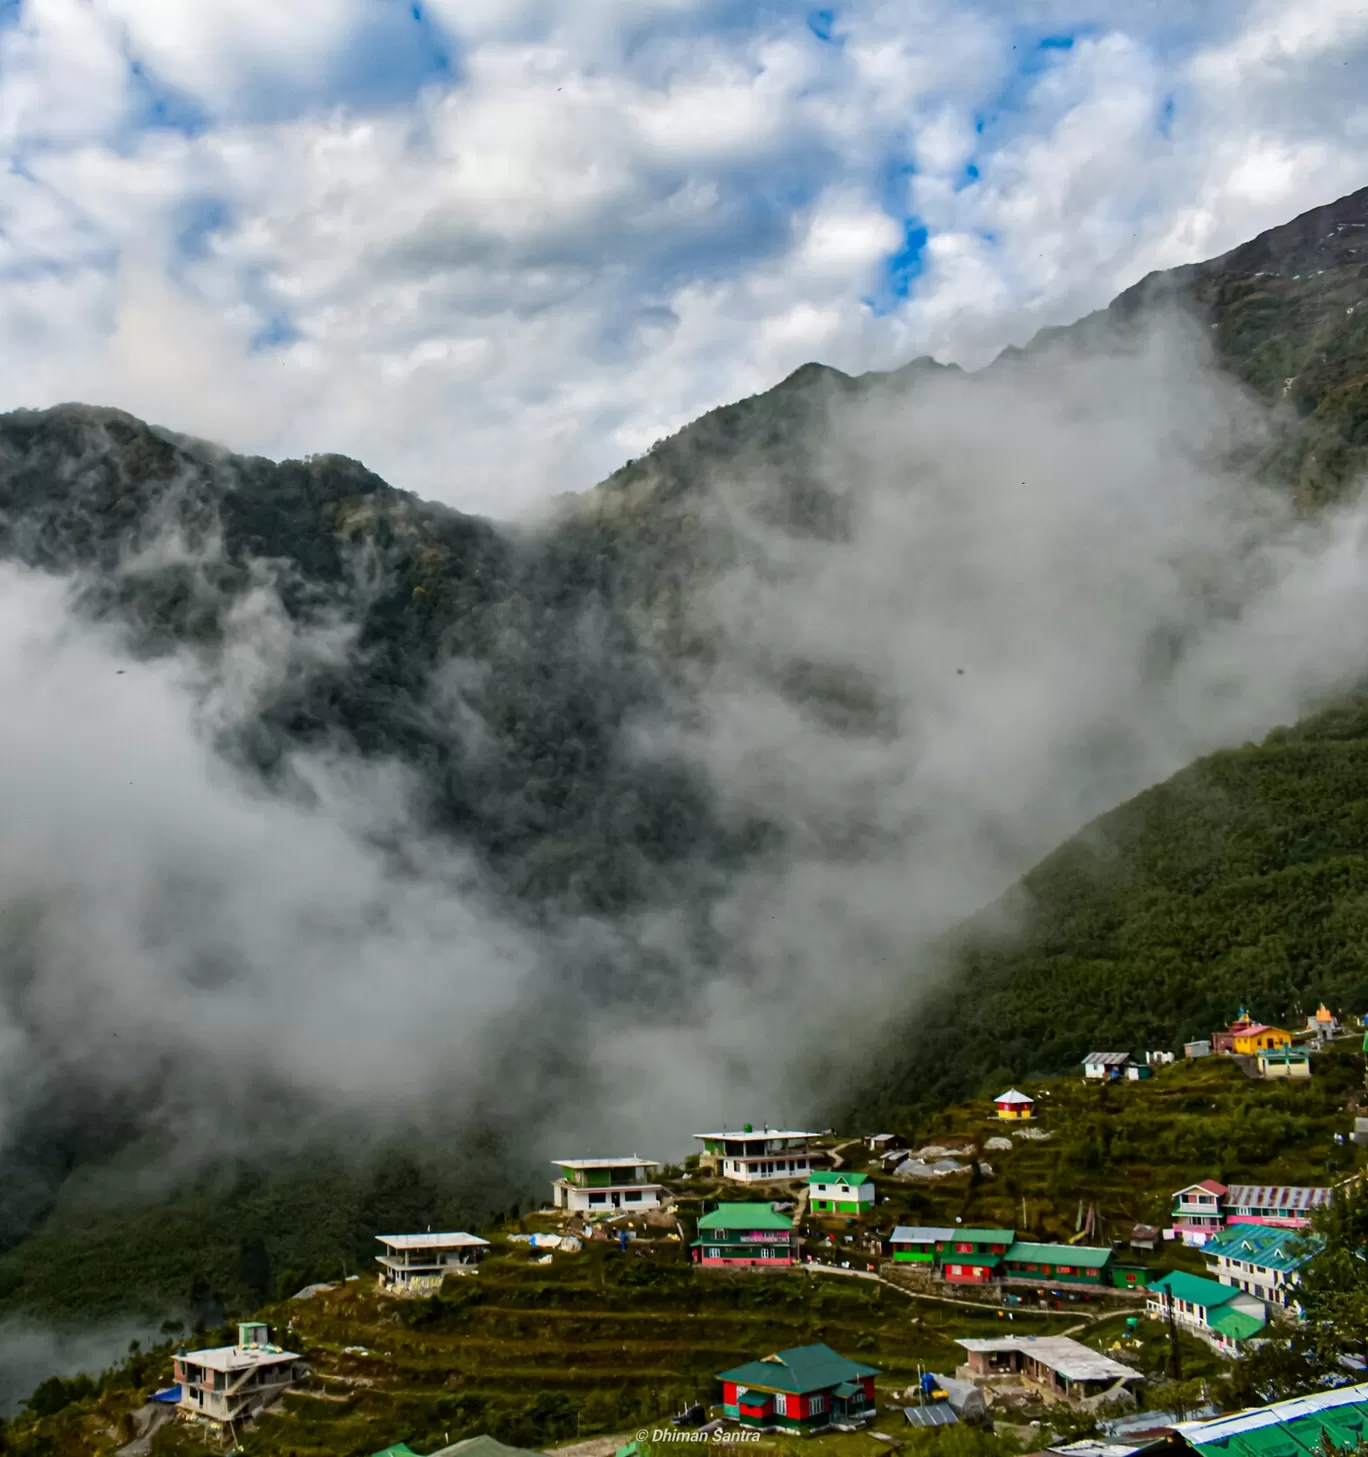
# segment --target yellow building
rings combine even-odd
[[[1253,1056],[1273,1049],[1290,1047],[1292,1040],[1291,1034],[1282,1029],[1261,1024],[1253,1024],[1235,1033],[1233,1037],[1233,1051],[1237,1054]]]
[[[1033,1112],[1033,1100],[1018,1090],[1012,1089],[993,1099],[997,1118],[1011,1120],[1032,1118]]]

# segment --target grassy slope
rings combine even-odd
[[[646,1250],[598,1244],[542,1267],[513,1245],[488,1260],[476,1279],[453,1280],[439,1299],[397,1302],[377,1298],[368,1279],[313,1299],[267,1309],[264,1313],[309,1360],[318,1376],[307,1391],[292,1394],[244,1440],[245,1451],[279,1457],[360,1457],[402,1437],[421,1452],[485,1430],[511,1443],[534,1447],[653,1425],[687,1398],[716,1399],[716,1373],[767,1351],[818,1341],[879,1366],[881,1402],[914,1380],[920,1363],[943,1369],[958,1362],[954,1337],[993,1334],[1005,1324],[1002,1313],[918,1300],[878,1284],[829,1275],[741,1276],[691,1274],[677,1242]],[[52,1438],[51,1457],[99,1457],[111,1450],[121,1417],[165,1373],[169,1350],[143,1387],[92,1399],[47,1419],[32,1436]],[[1023,1333],[1060,1333],[1076,1324],[1077,1316],[1014,1312],[1011,1329]],[[190,1431],[169,1431],[156,1438],[154,1457],[207,1451]],[[1111,1320],[1089,1336],[1095,1345],[1110,1344],[1119,1327]],[[874,1445],[866,1440],[832,1442],[845,1452]],[[1189,1360],[1203,1364],[1201,1347],[1184,1345]]]

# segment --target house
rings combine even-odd
[[[1302,1049],[1285,1047],[1272,1049],[1258,1053],[1256,1059],[1259,1076],[1267,1078],[1295,1078],[1306,1079],[1311,1077],[1311,1066],[1309,1053]]]
[[[866,1140],[867,1145],[874,1154],[881,1155],[894,1148],[898,1140],[896,1135],[885,1133],[869,1136]]]
[[[1005,1252],[1002,1268],[1002,1279],[1015,1282],[1107,1286],[1112,1284],[1111,1274],[1114,1257],[1112,1249],[1017,1241]]]
[[[1256,1056],[1262,1052],[1290,1046],[1292,1039],[1290,1033],[1282,1029],[1264,1024],[1254,1024],[1234,1034],[1232,1040],[1232,1050],[1235,1055]]]
[[[805,1178],[828,1160],[813,1145],[820,1135],[812,1132],[769,1130],[755,1131],[749,1123],[741,1131],[694,1134],[694,1138],[702,1142],[701,1166],[714,1170],[727,1180],[738,1182],[763,1183]]]
[[[1151,1317],[1166,1321],[1170,1318],[1229,1356],[1237,1355],[1242,1343],[1259,1335],[1265,1327],[1267,1316],[1263,1302],[1235,1287],[1180,1271],[1170,1271],[1158,1279],[1149,1289],[1146,1310]]]
[[[376,1236],[385,1253],[375,1256],[381,1267],[381,1288],[392,1293],[409,1293],[436,1289],[448,1273],[471,1273],[490,1248],[488,1241],[464,1232],[430,1233]]]
[[[1030,1119],[1033,1115],[1033,1099],[1016,1089],[1010,1089],[993,1099],[996,1116],[1000,1119],[1013,1120]]]
[[[1316,1013],[1307,1018],[1306,1031],[1314,1034],[1324,1040],[1328,1040],[1336,1036],[1340,1029],[1339,1021],[1329,1010],[1324,1003],[1321,1003]]]
[[[962,1374],[978,1380],[1015,1376],[1074,1402],[1128,1389],[1143,1380],[1141,1373],[1066,1336],[1009,1336],[995,1339],[959,1339],[955,1342],[968,1352],[968,1360]]]
[[[1150,1079],[1153,1075],[1153,1068],[1149,1063],[1139,1064],[1131,1062],[1127,1064],[1124,1069],[1125,1079],[1134,1081]]]
[[[1082,1064],[1085,1079],[1111,1081],[1119,1080],[1124,1076],[1127,1068],[1133,1064],[1130,1054],[1121,1052],[1092,1052],[1085,1057]]]
[[[810,1208],[816,1213],[858,1214],[873,1207],[876,1193],[874,1184],[867,1173],[827,1172],[810,1173],[808,1180]]]
[[[1204,1180],[1173,1194],[1172,1227],[1183,1239],[1186,1244],[1198,1243],[1225,1226],[1224,1202],[1228,1187],[1213,1180]]]
[[[1130,1249],[1135,1250],[1154,1251],[1161,1236],[1161,1231],[1158,1227],[1154,1227],[1142,1224],[1136,1224],[1132,1230],[1128,1241]]]
[[[613,1215],[624,1210],[641,1211],[658,1209],[662,1202],[663,1186],[650,1182],[650,1173],[660,1165],[633,1155],[629,1157],[554,1160],[562,1175],[552,1183],[555,1208],[582,1215]]]
[[[182,1413],[223,1425],[248,1420],[271,1404],[294,1383],[308,1373],[302,1357],[271,1342],[267,1325],[253,1322],[240,1324],[237,1345],[180,1353],[173,1358],[173,1378],[181,1387],[179,1409]]]
[[[766,1431],[808,1433],[826,1428],[864,1424],[876,1414],[875,1383],[877,1368],[848,1360],[822,1343],[782,1351],[719,1374],[724,1416],[744,1426]]]
[[[1207,1057],[1212,1054],[1213,1049],[1211,1040],[1195,1040],[1184,1043],[1184,1057],[1190,1060]]]
[[[888,1239],[889,1252],[894,1262],[919,1264],[926,1266],[934,1265],[938,1254],[957,1234],[954,1228],[910,1226],[897,1226]]]
[[[1354,1450],[1368,1424],[1368,1384],[1354,1384],[1281,1401],[1262,1407],[1245,1409],[1212,1419],[1178,1422],[1162,1450],[1170,1457],[1259,1457],[1269,1454],[1313,1454],[1331,1450]]]
[[[1231,1185],[1225,1195],[1226,1222],[1230,1224],[1260,1224],[1289,1228],[1308,1228],[1315,1210],[1330,1205],[1334,1191],[1329,1187],[1261,1186]]]
[[[1176,1061],[1174,1052],[1161,1050],[1145,1052],[1145,1063],[1151,1067],[1169,1065]]]
[[[1226,1226],[1257,1224],[1288,1228],[1308,1228],[1314,1210],[1330,1204],[1334,1191],[1327,1187],[1222,1185],[1212,1180],[1206,1180],[1174,1194],[1173,1229],[1189,1244],[1200,1244]]]
[[[1315,1254],[1320,1247],[1319,1239],[1300,1230],[1243,1224],[1233,1225],[1207,1241],[1203,1248],[1209,1274],[1222,1283],[1233,1286],[1281,1310],[1295,1314],[1300,1312],[1294,1293],[1299,1271]]]
[[[961,1284],[986,1284],[995,1279],[1004,1256],[1015,1241],[1015,1231],[1007,1229],[956,1227],[940,1252],[941,1275],[946,1282]]]
[[[698,1237],[691,1245],[693,1262],[703,1267],[777,1269],[791,1267],[795,1257],[793,1226],[789,1218],[763,1203],[723,1203],[698,1220]]]

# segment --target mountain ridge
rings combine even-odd
[[[760,804],[730,802],[682,755],[640,750],[642,724],[693,725],[720,643],[692,610],[703,586],[752,561],[727,512],[742,511],[786,544],[822,547],[848,540],[852,518],[824,457],[841,411],[878,397],[894,412],[924,380],[974,380],[925,357],[889,372],[854,376],[809,363],[764,393],[708,413],[532,526],[512,529],[394,489],[359,462],[331,454],[284,462],[240,456],[112,410],[76,404],[0,415],[0,559],[69,581],[77,614],[118,629],[137,657],[220,654],[252,592],[268,591],[299,638],[345,620],[352,635],[340,657],[291,660],[218,736],[220,752],[243,778],[285,792],[291,759],[315,752],[401,765],[419,787],[416,828],[472,852],[492,900],[540,938],[571,926],[537,992],[541,1021],[516,1048],[559,1098],[580,1097],[591,1069],[554,1063],[595,1015],[683,1014],[727,955],[728,931],[717,911],[745,874],[776,861],[801,834]],[[1228,373],[1274,407],[1275,438],[1261,469],[1309,513],[1346,501],[1368,455],[1368,310],[1356,306],[1368,269],[1348,242],[1325,271],[1299,280],[1287,272],[1327,243],[1325,215],[1346,226],[1368,216],[1367,188],[1156,285],[1153,274],[1097,314],[999,357],[987,370],[1009,370],[1170,305],[1198,317]],[[906,1117],[998,1070],[1051,1071],[1074,1055],[1081,1024],[1062,1039],[1020,1013],[1018,989],[1065,985],[1080,995],[1079,951],[1063,978],[1049,935],[1111,952],[1091,958],[1110,999],[1092,1030],[1162,1037],[1188,1026],[1145,1007],[1130,1022],[1114,968],[1130,965],[1088,917],[1124,942],[1132,913],[1072,840],[1024,883],[1030,912],[1019,956],[972,946],[958,969],[993,984],[1000,1005],[1053,1066],[1033,1066],[1019,1038],[987,1039],[988,1068],[954,1050],[973,1008],[931,992],[917,1033],[850,1105]],[[0,1306],[40,1300],[24,1245],[83,1217],[61,1203],[74,1174],[91,1162],[95,1103],[54,1083],[34,1089],[8,1153],[0,1152]],[[832,723],[858,748],[890,732],[877,690],[854,670],[769,656],[753,669],[782,711]],[[1305,954],[1262,961],[1245,956],[1270,1013],[1317,985]],[[1296,752],[1320,757],[1342,805],[1357,806],[1358,750],[1312,730]],[[234,1299],[234,1257],[216,1248],[195,1278]],[[0,1005],[19,996],[20,945],[0,937]],[[409,1206],[423,1170],[392,1179],[391,1203],[357,1200],[370,1216]],[[107,1139],[127,1152],[148,1132],[136,1097]],[[1239,978],[1227,967],[1190,1018],[1216,1016]],[[1368,996],[1356,958],[1327,985],[1336,996]],[[1260,831],[1275,845],[1292,833],[1285,812],[1266,810]],[[1248,798],[1268,763],[1255,752],[1237,793]],[[294,1269],[305,1256],[283,1235],[271,1258]],[[1357,862],[1335,894],[1348,905],[1361,892]],[[1214,838],[1255,833],[1237,814]],[[1175,996],[1173,978],[1149,977],[1155,996]],[[1328,863],[1358,852],[1343,839],[1322,856]],[[339,1256],[353,1230],[307,1258]],[[1138,830],[1111,858],[1151,844]],[[480,1200],[440,1195],[477,1218]],[[496,1197],[519,1188],[509,1171]]]

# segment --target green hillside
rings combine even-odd
[[[1001,1082],[1069,1068],[1090,1050],[1172,1049],[1228,1023],[1243,1005],[1258,1019],[1299,1027],[1322,1000],[1340,1013],[1368,1013],[1368,699],[1359,698],[1253,744],[1212,755],[1097,820],[1035,868],[1008,897],[946,945],[941,981],[894,1032],[880,1069],[854,1101],[870,1117],[932,1107]]]

